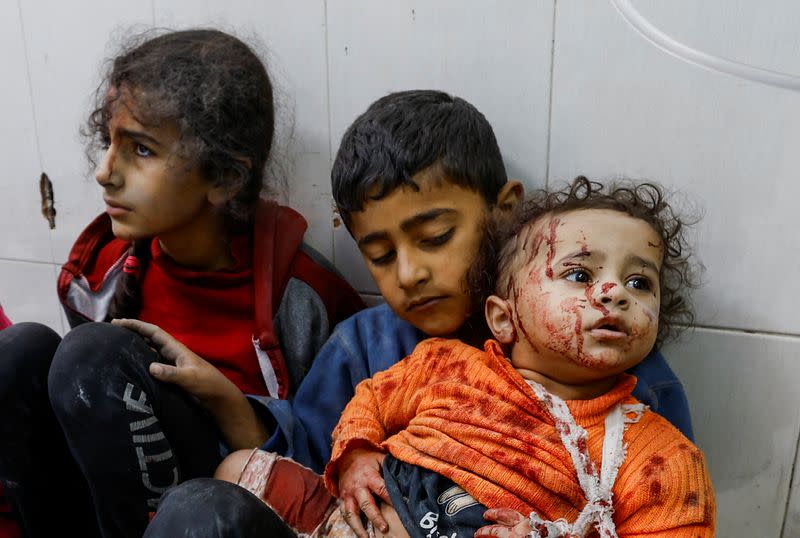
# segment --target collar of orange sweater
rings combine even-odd
[[[566,403],[576,422],[586,427],[595,425],[605,420],[612,408],[619,403],[634,403],[638,401],[632,396],[632,392],[637,382],[636,377],[626,373],[621,373],[618,378],[616,383],[610,391],[594,399],[582,400],[565,400]],[[490,339],[485,342],[484,347],[487,360],[501,366],[520,388],[524,391],[530,392],[533,398],[537,399],[527,382],[511,364],[509,359],[505,355],[499,342]]]

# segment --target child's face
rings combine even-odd
[[[192,244],[192,235],[203,233],[196,229],[200,223],[214,217],[213,207],[209,200],[214,188],[200,173],[198,168],[175,154],[179,139],[179,131],[175,122],[165,122],[157,126],[144,126],[136,120],[129,105],[133,98],[123,96],[112,103],[108,131],[107,147],[95,173],[97,182],[104,188],[103,196],[115,236],[127,240],[158,236],[162,243],[168,242]]]
[[[441,176],[437,166],[431,166],[412,177],[420,189],[398,188],[382,199],[368,201],[363,210],[351,214],[350,230],[383,297],[398,316],[432,336],[451,335],[460,328],[472,311],[472,301],[466,292],[465,277],[476,255],[482,238],[489,209],[481,193],[455,185]]]
[[[518,252],[511,265],[510,293],[507,302],[512,334],[506,343],[512,344],[512,363],[518,369],[528,369],[563,383],[579,383],[600,380],[617,374],[637,364],[649,353],[656,340],[660,299],[659,277],[664,249],[659,235],[644,221],[613,210],[590,209],[545,216],[524,230],[517,238]]]

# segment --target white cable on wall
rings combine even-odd
[[[721,72],[768,85],[800,92],[800,76],[764,69],[713,55],[692,48],[675,40],[658,29],[647,20],[634,8],[629,0],[610,0],[625,21],[647,40],[665,52],[684,61],[707,69]]]

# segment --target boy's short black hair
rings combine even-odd
[[[434,164],[441,166],[443,177],[453,183],[479,192],[490,207],[496,203],[498,193],[507,181],[504,163],[491,125],[477,109],[465,100],[434,90],[414,90],[393,93],[379,99],[354,121],[344,134],[332,170],[332,194],[343,219],[348,225],[350,213],[361,211],[369,200],[380,200],[399,187],[408,186],[418,190],[419,186],[412,180],[412,176]]]

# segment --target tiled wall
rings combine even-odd
[[[374,99],[395,89],[438,88],[463,96],[480,108],[494,125],[511,174],[531,186],[556,183],[580,173],[596,177],[627,176],[652,178],[680,191],[704,218],[695,230],[697,250],[706,268],[704,286],[696,298],[699,328],[665,350],[689,392],[699,445],[706,451],[719,499],[719,536],[800,537],[800,475],[793,480],[800,426],[800,322],[794,304],[800,293],[800,235],[794,230],[800,186],[800,94],[770,88],[690,66],[650,46],[625,24],[607,0],[412,1],[340,0],[145,0],[132,4],[84,0],[78,4],[50,0],[0,1],[0,49],[2,56],[0,154],[4,167],[0,177],[0,300],[13,320],[38,320],[65,331],[53,288],[57,268],[81,227],[103,207],[84,160],[77,130],[86,113],[102,60],[114,51],[114,41],[133,27],[212,24],[257,37],[269,51],[270,69],[279,88],[281,172],[290,186],[285,198],[310,219],[310,242],[333,260],[362,292],[375,291],[344,228],[333,228],[328,176],[331,158],[348,123]],[[800,74],[800,5],[790,0],[635,1],[636,5],[656,26],[693,47],[767,68]],[[56,229],[51,232],[39,212],[38,177],[43,170],[53,179],[58,212]]]

